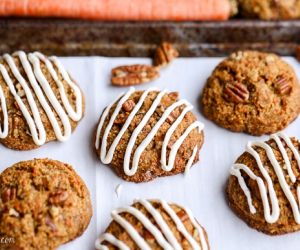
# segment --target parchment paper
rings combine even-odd
[[[225,199],[224,190],[229,173],[230,166],[244,150],[248,140],[263,140],[268,137],[255,137],[243,134],[233,133],[219,127],[204,118],[199,109],[199,96],[207,78],[221,58],[181,58],[175,61],[172,65],[161,72],[161,77],[154,82],[141,85],[136,89],[146,89],[150,87],[166,88],[172,91],[179,91],[181,98],[185,98],[194,105],[194,111],[197,116],[205,125],[205,142],[201,152],[201,159],[190,171],[188,176],[180,175],[170,177],[158,178],[148,183],[140,184],[128,183],[117,177],[109,167],[103,165],[95,155],[93,136],[100,115],[105,106],[111,103],[121,92],[125,92],[128,88],[118,88],[110,86],[110,72],[113,67],[124,64],[145,63],[151,63],[150,59],[140,58],[113,58],[91,57],[70,57],[61,59],[68,70],[77,81],[84,93],[86,102],[85,116],[70,139],[66,143],[52,142],[36,150],[25,152],[19,152],[8,149],[0,145],[0,171],[19,161],[45,157],[56,159],[71,164],[86,183],[91,193],[94,210],[94,216],[86,232],[78,239],[59,248],[63,250],[77,250],[94,249],[95,238],[103,232],[111,220],[110,213],[112,209],[131,204],[134,198],[161,198],[169,201],[173,201],[191,208],[196,218],[207,229],[211,250],[290,250],[299,249],[300,241],[300,232],[282,236],[270,237],[250,228],[230,210]],[[299,118],[284,131],[288,134],[300,138]],[[294,58],[284,58],[293,65],[299,77],[300,73],[300,65]],[[121,183],[121,191],[118,198],[115,189]]]

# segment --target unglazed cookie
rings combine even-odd
[[[251,17],[269,20],[292,19],[296,19],[300,17],[300,0],[238,0],[240,12],[243,16],[247,17]]]
[[[97,130],[95,146],[97,153],[104,164],[109,164],[120,177],[128,181],[139,182],[144,182],[149,181],[159,176],[164,176],[177,174],[188,170],[193,164],[199,160],[199,152],[204,140],[203,129],[203,124],[199,122],[191,111],[193,107],[185,100],[178,100],[178,92],[156,91],[158,90],[135,91],[132,87],[127,93],[123,94],[103,111]]]
[[[291,66],[285,62],[275,54],[264,53],[255,51],[240,51],[232,54],[218,65],[209,78],[203,91],[201,99],[203,112],[206,117],[223,127],[236,132],[245,132],[254,135],[270,134],[281,130],[284,128],[297,117],[300,111],[300,87],[294,71]]]
[[[110,249],[132,250],[143,249],[147,250],[154,249],[177,250],[181,249],[185,250],[189,249],[200,250],[209,250],[208,238],[205,230],[197,221],[190,210],[179,205],[160,200],[148,200],[138,199],[130,206],[114,210],[111,214],[113,220],[104,233],[97,240],[95,246],[97,250]]]
[[[89,192],[86,186],[82,180],[75,172],[71,166],[58,161],[47,159],[35,159],[35,160],[20,162],[2,172],[0,176],[0,237],[13,238],[15,244],[1,244],[1,250],[15,249],[32,250],[54,250],[59,246],[76,238],[84,232],[90,221],[92,214],[92,209]]]
[[[4,54],[0,59],[0,142],[10,148],[20,150],[28,150],[36,148],[52,140],[66,141],[70,136],[83,116],[84,103],[81,91],[71,78],[59,60],[55,57],[47,57],[38,52],[26,54],[20,50],[12,55]]]
[[[246,148],[246,152],[240,156],[230,170],[231,175],[227,187],[227,194],[230,206],[238,216],[246,222],[251,227],[270,235],[278,235],[300,230],[300,212],[299,208],[300,188],[300,144],[298,140],[294,138],[290,138],[282,133],[278,133],[271,136],[267,142],[249,142]]]

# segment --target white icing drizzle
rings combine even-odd
[[[123,186],[120,184],[118,184],[115,189],[116,196],[119,197],[121,193]]]
[[[0,138],[4,138],[7,137],[8,133],[8,117],[6,101],[3,91],[2,87],[0,85],[0,97],[1,111],[3,115],[3,119],[2,124],[0,122]],[[1,64],[0,67],[0,72],[2,68],[1,69]]]
[[[72,81],[64,68],[55,56],[48,59],[42,54],[38,52],[30,53],[27,55],[22,51],[20,51],[13,54],[18,57],[27,77],[29,82],[25,80],[15,63],[14,58],[8,54],[2,55],[8,65],[13,75],[24,91],[30,110],[28,110],[25,104],[17,92],[12,80],[3,64],[0,64],[0,71],[4,80],[20,109],[29,127],[33,140],[36,145],[43,145],[46,141],[46,133],[37,104],[34,98],[35,95],[46,114],[51,124],[58,141],[66,141],[70,136],[72,131],[69,117],[74,121],[79,121],[82,117],[82,97],[80,89]],[[63,85],[54,69],[53,63],[59,72],[72,90],[76,98],[76,112],[72,107],[67,96]],[[40,63],[42,61],[51,75],[58,88],[63,105],[60,104],[42,70]],[[4,108],[5,99],[2,95],[2,88],[0,88],[0,99],[5,118],[4,123],[5,127],[4,131],[0,133],[0,138],[6,138],[8,134],[7,108]],[[62,132],[59,121],[61,122],[63,128]]]
[[[264,149],[271,164],[275,172],[282,190],[289,202],[293,212],[294,218],[297,224],[300,224],[300,215],[299,206],[286,180],[282,169],[271,147],[266,142],[249,142],[247,145],[247,152],[251,154],[255,158],[258,167],[263,177],[267,184],[267,189],[265,186],[263,179],[255,175],[248,166],[241,164],[234,164],[229,172],[238,178],[238,182],[246,197],[250,211],[253,214],[257,212],[253,204],[250,191],[246,184],[241,172],[242,169],[249,177],[257,182],[262,200],[265,220],[269,223],[273,223],[277,221],[280,215],[280,210],[279,203],[273,184],[272,180],[268,172],[263,165],[260,155],[253,149],[253,146],[259,147]],[[282,133],[278,133],[270,136],[276,143],[282,155],[289,177],[294,184],[296,182],[296,178],[293,172],[287,152],[282,142],[282,140],[286,143],[287,147],[292,151],[293,155],[297,162],[300,169],[300,156],[298,151],[293,144],[289,137]],[[297,190],[297,199],[300,200],[300,190],[298,185]],[[270,207],[268,196],[268,192],[272,208],[271,210]]]
[[[137,171],[140,158],[146,148],[153,139],[160,128],[165,121],[174,110],[180,106],[184,105],[186,106],[176,120],[168,130],[164,139],[162,147],[161,160],[162,168],[166,171],[170,171],[173,169],[176,156],[179,149],[183,142],[188,136],[193,129],[198,129],[199,133],[203,130],[204,125],[198,121],[191,124],[174,144],[171,148],[168,163],[167,162],[167,145],[168,145],[172,135],[184,118],[187,112],[189,112],[194,107],[185,100],[179,100],[168,107],[146,137],[140,144],[134,152],[133,157],[132,166],[130,166],[130,161],[133,149],[137,139],[142,130],[159,105],[163,97],[168,91],[164,90],[158,93],[151,106],[144,116],[141,121],[132,133],[125,152],[124,161],[124,165],[123,165],[125,174],[132,177]],[[104,164],[108,164],[112,161],[115,150],[119,142],[135,116],[140,109],[150,92],[156,90],[152,89],[144,91],[139,100],[125,122],[121,130],[114,140],[107,153],[107,139],[115,120],[121,109],[123,104],[128,100],[131,95],[135,90],[133,87],[128,92],[118,97],[117,101],[110,104],[104,111],[101,117],[97,130],[95,146],[98,151],[100,147],[100,136],[103,125],[113,105],[117,102],[117,106],[112,114],[107,126],[104,131],[103,137],[101,142],[100,159]],[[188,162],[186,168],[190,168],[195,158],[198,148],[196,145],[192,153],[191,157]]]
[[[118,214],[125,212],[135,216],[154,237],[159,245],[164,249],[168,249],[181,250],[182,248],[169,226],[160,213],[151,203],[152,202],[160,203],[164,209],[174,222],[179,232],[185,237],[192,247],[192,249],[199,250],[208,250],[208,246],[206,240],[203,229],[196,221],[189,209],[176,205],[185,211],[193,225],[199,234],[201,246],[199,244],[187,230],[182,222],[175,212],[167,202],[162,200],[155,200],[149,201],[141,199],[134,200],[139,203],[151,214],[159,228],[154,225],[144,214],[134,207],[129,207],[117,209],[112,212],[112,216],[115,221],[123,227],[126,232],[130,235],[132,239],[141,249],[146,250],[151,249],[147,242],[143,239],[132,225]],[[130,249],[125,244],[110,233],[105,233],[98,238],[95,245],[97,250],[107,250],[108,248],[103,244],[104,240],[108,242],[122,250]]]
[[[192,155],[187,164],[185,170],[184,175],[187,176],[188,176],[190,169],[196,156],[197,150],[199,148],[195,147],[193,151]]]
[[[122,250],[130,250],[130,248],[123,242],[119,240],[114,236],[113,235],[108,233],[105,233],[99,237],[96,241],[95,246],[96,249],[103,250],[109,250],[109,248],[107,246],[100,244],[104,241],[106,241],[110,243],[118,248]]]

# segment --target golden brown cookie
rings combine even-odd
[[[160,249],[169,250],[180,249],[209,250],[208,238],[205,230],[197,221],[190,210],[179,205],[160,200],[148,200],[138,199],[130,206],[114,210],[111,214],[113,220],[104,233],[97,240],[95,245],[96,249],[119,249],[126,250],[151,249],[156,250]]]
[[[244,17],[261,18],[259,19],[270,20],[293,19],[300,18],[300,0],[238,0],[239,7],[239,11]]]
[[[38,52],[26,54],[20,50],[12,55],[6,54],[0,57],[0,142],[10,148],[20,150],[28,150],[36,148],[52,140],[66,141],[70,136],[83,116],[84,106],[84,102],[82,92],[66,71],[64,67],[56,57],[47,57]]]
[[[267,142],[248,142],[246,152],[240,156],[230,170],[231,175],[228,182],[227,193],[229,204],[235,213],[251,227],[270,235],[276,235],[288,233],[300,230],[300,211],[299,207],[300,189],[300,142],[294,138],[290,138],[282,133],[278,133],[271,136]]]
[[[300,87],[293,68],[275,54],[265,53],[254,51],[240,51],[232,54],[218,65],[209,78],[203,91],[201,99],[204,115],[211,120],[223,127],[236,132],[245,132],[254,135],[270,134],[282,130],[297,117],[300,111]]]
[[[179,100],[178,92],[156,91],[152,90],[142,91],[136,91],[132,87],[129,91],[121,96],[104,110],[97,129],[95,146],[98,155],[104,164],[109,164],[120,177],[128,181],[139,182],[146,182],[160,176],[166,176],[181,173],[188,169],[199,160],[199,152],[204,140],[203,129],[203,124],[199,122],[191,111],[193,107],[185,100]]]
[[[13,239],[14,244],[1,244],[1,250],[19,249],[22,250],[53,250],[61,245],[74,239],[81,235],[87,227],[90,221],[92,214],[92,209],[89,192],[86,186],[82,180],[75,172],[71,166],[58,161],[47,159],[35,159],[30,161],[19,162],[1,173],[0,178],[0,237],[9,239]]]

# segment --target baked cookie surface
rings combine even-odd
[[[49,58],[38,52],[26,54],[20,50],[12,55],[4,54],[0,59],[0,142],[10,148],[20,150],[28,150],[36,148],[52,140],[66,141],[70,136],[83,116],[84,104],[83,96],[81,91],[77,85],[71,78],[59,60],[54,56]]]
[[[243,16],[247,17],[258,18],[266,20],[271,20],[292,19],[296,19],[300,17],[300,1],[298,0],[242,0],[238,0],[240,12]]]
[[[297,117],[300,111],[300,87],[293,68],[275,54],[264,53],[255,51],[240,51],[230,55],[217,66],[207,81],[202,93],[201,99],[203,112],[206,117],[223,127],[236,132],[245,132],[254,135],[270,134],[282,130]]]
[[[177,92],[158,91],[149,89],[145,91],[135,91],[132,87],[128,92],[122,95],[113,103],[106,108],[103,112],[97,129],[95,147],[98,155],[104,164],[108,164],[114,169],[118,176],[128,181],[137,182],[146,182],[160,176],[166,176],[181,173],[188,170],[193,164],[199,160],[199,152],[204,140],[203,129],[203,124],[199,122],[191,111],[193,107],[185,100],[179,100]]]
[[[240,156],[230,170],[231,175],[229,178],[227,189],[227,194],[230,206],[236,214],[250,226],[267,234],[274,235],[283,234],[300,230],[300,210],[299,206],[300,190],[300,144],[298,140],[294,138],[290,138],[282,133],[271,135],[270,140],[263,142],[248,142],[246,152]]]
[[[89,192],[86,186],[82,180],[75,172],[71,166],[58,161],[47,159],[35,159],[30,161],[19,162],[3,171],[0,175],[0,237],[10,238],[14,239],[14,244],[1,244],[1,250],[17,249],[24,250],[53,250],[61,245],[74,239],[81,235],[87,227],[90,221],[92,214],[92,209]]]
[[[115,209],[111,214],[113,220],[104,233],[97,240],[95,245],[97,250],[108,249],[136,250],[139,249],[158,249],[173,250],[182,249],[209,250],[208,238],[205,230],[197,221],[190,210],[179,205],[168,203],[162,200],[147,200],[139,199],[131,206]]]

